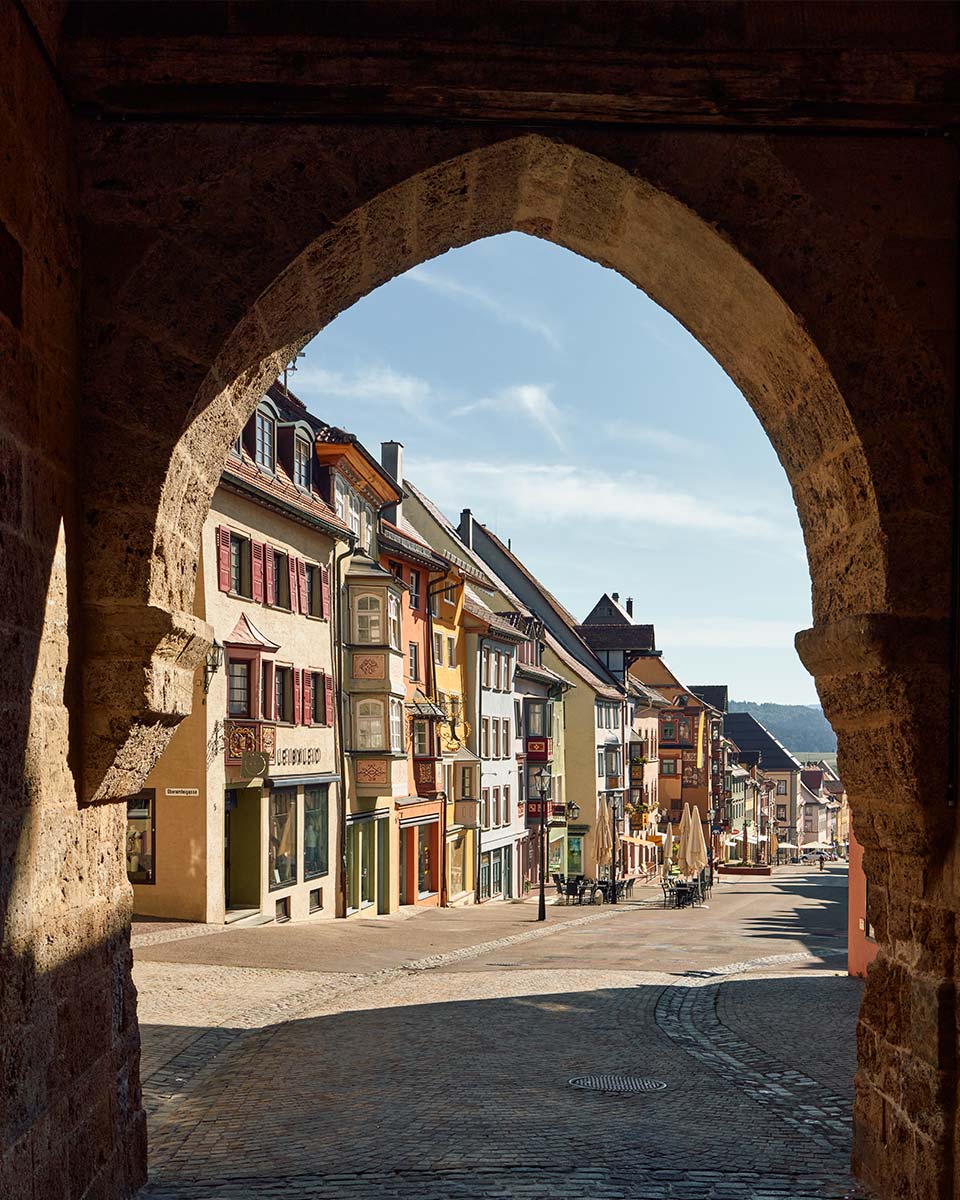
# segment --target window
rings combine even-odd
[[[309,442],[297,436],[294,440],[294,483],[305,490],[310,488],[311,448]]]
[[[384,705],[381,700],[362,700],[357,703],[356,711],[357,717],[357,749],[362,750],[385,750]]]
[[[287,609],[291,608],[290,586],[288,556],[275,548],[272,552],[273,561],[272,593],[268,598],[270,603],[275,606]],[[269,549],[266,553],[272,553]]]
[[[229,660],[228,665],[228,714],[232,717],[251,717],[250,674],[251,663],[246,661]]]
[[[378,644],[383,642],[382,615],[382,602],[380,596],[369,594],[358,596],[356,612],[356,639],[359,644]]]
[[[501,738],[501,728],[500,721],[496,718],[492,718],[493,749],[493,753],[492,757],[495,759],[500,758],[501,754],[500,746]]]
[[[323,617],[321,569],[315,564],[306,564],[307,606],[308,614],[315,617]]]
[[[514,705],[514,719],[518,737],[524,736],[524,730],[522,714],[522,704],[520,700],[515,700]]]
[[[419,570],[411,570],[409,583],[410,589],[409,599],[411,610],[417,610],[420,608],[421,598],[421,578]]]
[[[322,910],[323,906],[323,895],[322,888],[310,889],[309,896],[309,912],[312,913]]]
[[[512,686],[511,675],[511,656],[508,654],[504,654],[502,660],[502,690],[506,691],[510,691]]]
[[[501,807],[500,800],[501,794],[499,786],[492,789],[492,823],[493,827],[499,827],[501,824]]]
[[[661,771],[664,776],[675,776],[677,773],[676,769],[677,765],[677,760],[671,758],[661,759]]]
[[[419,645],[414,642],[408,644],[408,673],[410,681],[418,681],[420,677],[419,668]]]
[[[275,671],[275,713],[277,722],[293,722],[293,691],[292,668],[276,666]]]
[[[396,650],[401,650],[401,626],[400,599],[391,592],[388,596],[388,619],[389,645]]]
[[[484,648],[482,654],[482,686],[486,688],[491,688],[491,653],[488,648]]]
[[[433,636],[434,638],[434,662],[438,665],[443,666],[443,638],[441,634],[435,632]]]
[[[447,667],[456,667],[456,642],[454,637],[448,636],[447,639]]]
[[[451,606],[455,606],[456,602],[455,594],[456,590],[455,586],[449,585],[444,587],[443,592],[443,600],[446,605]]]
[[[333,724],[332,714],[326,714],[326,678],[323,673],[315,672],[312,675],[311,708],[311,719],[313,724],[322,725]]]
[[[466,766],[461,769],[460,776],[460,782],[461,786],[460,795],[461,798],[475,798],[473,768],[469,766]]]
[[[675,721],[663,722],[661,732],[661,736],[663,741],[673,742],[677,740],[677,730]]]
[[[678,729],[679,739],[684,742],[688,742],[691,736],[689,719],[683,718],[678,721]]]
[[[602,748],[598,748],[597,753],[597,772],[598,776],[602,776],[604,773],[604,753]]]
[[[782,822],[787,820],[787,806],[778,804],[776,807],[776,820]]]
[[[431,614],[435,617],[439,615],[439,598],[437,592],[429,593],[429,609]]]
[[[295,883],[297,878],[296,852],[297,848],[296,813],[297,790],[291,789],[276,789],[272,792],[269,803],[268,877],[270,889]]]
[[[306,789],[304,795],[304,880],[329,873],[329,783]]]
[[[398,581],[403,582],[403,568],[401,563],[394,560],[390,560],[388,566],[390,571]]]
[[[501,739],[502,757],[509,758],[511,754],[510,736],[511,726],[509,718],[502,720],[502,732]]]
[[[155,834],[155,789],[146,789],[127,800],[126,868],[129,881],[136,884],[155,884],[155,863],[154,856]]]
[[[413,733],[413,752],[415,757],[428,757],[430,748],[430,724],[425,720],[415,720],[412,725]]]
[[[264,661],[261,665],[261,674],[260,713],[262,719],[267,720],[271,719],[272,713],[272,703],[274,683],[273,663]]]
[[[787,795],[787,781],[783,779],[778,779],[776,785],[776,793],[779,795]]]
[[[491,685],[494,690],[501,690],[501,663],[502,655],[497,651],[491,652],[492,666],[492,678]]]
[[[258,411],[256,415],[255,428],[255,461],[259,465],[273,472],[275,464],[275,423],[272,417],[263,411]]]
[[[545,701],[527,701],[526,731],[527,737],[543,737],[547,735],[547,706]]]
[[[230,533],[230,591],[234,594],[248,598],[252,598],[251,544],[249,539],[236,534]]]
[[[483,788],[481,795],[482,825],[484,829],[490,829],[490,796],[489,789]]]
[[[346,523],[347,521],[349,505],[349,490],[346,484],[339,475],[335,480],[335,509],[338,517]]]
[[[509,824],[511,820],[510,801],[510,794],[511,790],[509,784],[503,787],[503,824]]]
[[[390,746],[392,751],[399,753],[405,751],[404,724],[404,714],[403,703],[398,699],[390,698]]]
[[[488,718],[484,717],[481,722],[481,758],[485,759],[489,759],[489,729],[490,723]]]

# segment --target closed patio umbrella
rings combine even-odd
[[[690,863],[692,875],[698,875],[708,866],[709,858],[702,822],[698,811],[691,809],[691,823],[690,827],[691,845]]]
[[[605,799],[601,798],[598,801],[598,812],[595,839],[595,849],[598,867],[610,864],[612,857],[612,832],[609,817],[608,805]]]
[[[662,865],[664,878],[669,876],[672,859],[672,852],[674,836],[672,826],[668,821],[663,838],[663,861]]]
[[[692,874],[691,857],[693,847],[691,841],[691,812],[689,803],[685,802],[679,830],[678,865],[680,874],[683,878],[687,878]]]

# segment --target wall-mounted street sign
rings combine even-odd
[[[184,787],[167,787],[165,790],[165,796],[198,797],[200,793],[198,788]]]

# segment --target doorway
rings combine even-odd
[[[226,918],[228,922],[260,911],[260,818],[261,800],[259,792],[231,789],[226,792],[224,838],[224,891]]]

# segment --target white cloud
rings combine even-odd
[[[486,312],[503,323],[525,330],[538,336],[555,349],[560,349],[560,340],[553,328],[540,317],[478,286],[464,284],[423,266],[419,266],[410,270],[403,277],[437,294],[463,301]]]
[[[653,477],[632,473],[615,474],[563,464],[516,463],[500,465],[485,462],[435,459],[411,463],[411,478],[440,504],[454,510],[467,503],[483,521],[485,509],[496,512],[501,521],[507,518],[553,525],[567,522],[572,528],[615,523],[641,528],[654,527],[732,535],[737,537],[775,539],[784,535],[784,528],[764,515],[720,506],[715,500],[663,485]]]
[[[389,367],[377,366],[362,369],[349,374],[313,366],[300,367],[290,384],[304,399],[316,397],[332,397],[365,401],[400,408],[409,415],[425,423],[434,423],[428,410],[433,398],[432,388],[428,380],[396,371]]]
[[[673,454],[702,457],[706,449],[704,445],[669,430],[633,425],[628,420],[618,423],[607,423],[601,428],[604,435],[620,443],[628,441]]]
[[[494,395],[465,404],[453,410],[451,416],[460,417],[486,410],[512,415],[518,412],[528,418],[538,426],[562,449],[564,444],[558,428],[562,421],[562,415],[550,395],[549,387],[536,384],[520,384],[506,387]]]

